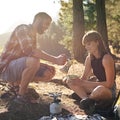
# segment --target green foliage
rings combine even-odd
[[[116,53],[120,53],[120,41],[118,40],[113,40],[109,41],[111,44],[115,52]]]
[[[119,47],[116,46],[120,46],[120,32],[119,34],[120,30],[120,10],[119,6],[120,8],[119,4],[120,6],[120,1],[118,0],[110,0],[112,1],[106,0],[106,10],[107,22],[108,34],[109,40],[111,40],[113,44],[114,49],[118,52],[120,52],[119,48],[120,49]]]
[[[88,1],[84,0],[83,2],[84,12],[85,26],[86,30],[95,29],[96,27],[96,15],[95,2],[91,1]]]
[[[120,33],[119,35],[120,27],[120,11],[119,7],[120,3],[120,0],[106,0],[106,4],[105,2],[106,8],[106,15],[107,25],[108,35],[108,39],[113,41],[114,45],[115,47],[117,43],[118,45],[120,44]],[[62,28],[63,33],[63,37],[60,41],[60,44],[64,45],[66,49],[67,48],[71,53],[72,47],[72,38],[73,32],[72,34],[73,19],[73,15],[72,6],[73,8],[72,0],[70,0],[67,2],[66,2],[63,0],[61,0],[61,6],[62,6],[59,14],[60,18],[59,21],[58,21]],[[96,15],[95,0],[89,0],[91,1],[85,0],[83,0],[84,13],[85,27],[86,31],[93,29],[96,29]],[[119,49],[118,47],[115,49]],[[115,51],[120,51],[118,50],[117,50]]]
[[[64,32],[63,39],[61,39],[60,44],[64,45],[66,49],[67,49],[71,52],[69,53],[72,53],[72,43],[73,29],[72,31],[73,23],[73,11],[72,6],[73,8],[73,4],[72,0],[70,0],[67,2],[66,2],[62,0],[61,2],[61,6],[62,6],[59,13],[60,18],[58,22],[60,23],[62,27]],[[83,4],[84,6],[85,18],[84,16],[85,22],[86,31],[87,30],[94,29],[96,26],[96,16],[95,7],[95,3],[91,1],[91,2],[84,0]]]
[[[61,6],[62,6],[59,13],[60,18],[58,22],[60,23],[58,24],[61,24],[62,29],[64,33],[63,37],[64,38],[60,40],[60,44],[64,45],[66,49],[68,49],[71,53],[72,51],[72,36],[73,32],[72,34],[73,17],[71,16],[73,16],[72,5],[72,0],[68,0],[70,1],[68,3],[62,0],[61,2]]]
[[[47,32],[41,37],[41,36],[42,35],[38,36],[38,46],[43,50],[50,54],[54,55],[58,55],[64,53],[69,56],[69,52],[65,49],[63,45],[59,44],[59,42],[62,38],[63,40],[63,34],[64,34],[62,29],[60,25],[61,24],[55,24],[57,23],[53,22],[48,30],[49,31],[45,31]]]

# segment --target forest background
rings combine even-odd
[[[68,57],[69,58],[74,57],[74,61],[70,69],[68,74],[81,75],[84,69],[84,59],[86,55],[86,52],[83,46],[81,46],[81,38],[84,34],[86,32],[89,30],[95,30],[99,31],[102,35],[107,49],[112,47],[114,49],[109,49],[111,54],[117,56],[116,62],[118,63],[117,76],[116,75],[117,89],[117,93],[120,88],[120,63],[119,59],[120,55],[120,12],[119,4],[120,6],[120,0],[68,0],[66,3],[64,0],[60,0],[61,8],[59,12],[59,17],[58,21],[52,23],[50,27],[46,32],[44,35],[37,35],[38,39],[37,43],[39,48],[53,55],[58,55],[65,52]],[[74,91],[72,91],[62,84],[62,79],[67,75],[62,73],[58,70],[62,67],[60,66],[55,65],[56,69],[56,74],[52,82],[48,83],[31,84],[31,86],[35,88],[40,95],[40,103],[36,105],[26,105],[22,107],[11,104],[10,103],[8,98],[7,102],[6,100],[1,100],[0,98],[0,119],[3,120],[36,120],[41,117],[45,115],[49,115],[49,104],[52,100],[47,94],[50,92],[62,92],[62,99],[61,97],[62,102],[67,108],[68,112],[62,111],[67,114],[71,112],[74,114],[84,114],[84,112],[77,107],[79,106],[75,104],[73,100],[68,97]],[[11,34],[11,32],[9,33],[1,34],[0,37],[0,52],[2,52],[4,46]],[[14,111],[12,111],[12,112],[8,110],[9,104],[10,106],[11,105]],[[0,89],[0,93],[4,91],[1,89],[6,87],[1,85],[0,85],[1,91]],[[20,111],[16,112],[16,111],[18,107]]]
[[[120,1],[118,0],[82,0],[70,0],[67,2],[63,1],[65,0],[60,0],[62,1],[59,1],[61,5],[61,8],[59,12],[59,18],[57,22],[53,22],[50,27],[48,31],[43,35],[38,35],[38,47],[39,47],[49,53],[54,55],[58,55],[61,53],[65,53],[69,56],[67,57],[72,57],[74,56],[77,60],[81,62],[81,60],[78,60],[83,56],[85,50],[84,49],[81,45],[81,37],[86,31],[91,30],[97,30],[101,32],[99,29],[99,26],[103,27],[102,31],[104,31],[100,34],[106,33],[106,38],[107,44],[105,45],[112,45],[113,49],[114,49],[114,53],[119,54],[120,52],[120,33],[119,35],[120,27],[120,11],[119,7]],[[100,14],[103,15],[105,14],[106,29],[105,30],[102,24],[99,25],[98,22],[97,1],[101,1],[101,4],[99,3],[99,10],[103,8],[100,8],[102,3],[103,7],[105,6],[105,10],[99,12],[104,12]],[[9,37],[11,33],[7,33],[0,35],[0,45],[1,51],[7,40],[9,40]],[[75,17],[73,16],[80,16],[79,18]],[[101,20],[101,23],[103,21],[105,20]],[[74,9],[75,7],[76,11]],[[83,14],[82,16],[80,15]],[[73,20],[76,19],[78,20]]]

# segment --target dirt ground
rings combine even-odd
[[[85,114],[79,107],[74,100],[69,97],[73,92],[73,91],[67,88],[62,82],[62,79],[67,75],[58,70],[63,66],[59,66],[55,65],[56,69],[56,74],[52,81],[47,83],[42,82],[38,83],[31,83],[29,86],[35,89],[39,93],[40,99],[39,97],[39,102],[35,104],[17,104],[12,101],[13,97],[14,96],[10,96],[4,99],[0,99],[0,120],[37,120],[41,117],[50,115],[49,108],[50,103],[53,101],[53,98],[49,96],[49,93],[62,93],[62,96],[60,97],[62,106],[63,107],[62,112],[63,115],[74,114]],[[69,75],[78,75],[80,76],[82,74],[84,67],[83,65],[78,63],[75,61],[74,61],[68,72]],[[120,88],[120,74],[118,73],[116,77],[117,87],[117,92]],[[0,95],[5,90],[5,86],[4,86],[0,84]]]

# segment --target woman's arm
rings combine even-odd
[[[115,72],[114,61],[111,55],[107,54],[103,57],[102,63],[105,70],[106,80],[102,82],[93,82],[89,83],[89,86],[97,87],[95,86],[101,85],[105,86],[107,88],[111,88],[113,85],[115,81]]]
[[[115,70],[114,61],[111,55],[107,54],[103,57],[102,65],[103,64],[105,70],[106,78],[106,82],[103,82],[103,85],[106,87],[111,88],[113,86],[115,79]]]
[[[89,76],[90,76],[92,72],[91,63],[90,55],[89,54],[86,58],[85,63],[85,67],[82,77],[81,75],[81,80],[87,80]]]

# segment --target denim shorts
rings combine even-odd
[[[1,79],[4,81],[10,81],[14,82],[20,80],[21,80],[22,73],[26,67],[26,61],[27,57],[21,57],[23,58],[19,58],[10,62],[6,69],[1,75]],[[47,69],[49,69],[46,67],[50,65],[45,65],[47,64],[43,65],[43,67],[41,64],[41,66],[38,70],[35,75],[37,77],[42,77],[44,73],[46,70]]]
[[[113,87],[110,89],[112,94],[112,98],[115,99],[116,97],[116,83],[114,83]]]

